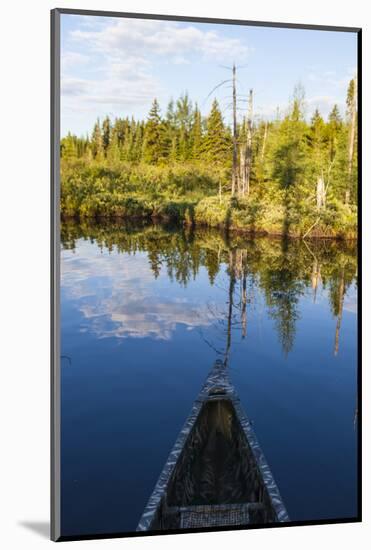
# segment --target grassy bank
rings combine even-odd
[[[309,196],[304,199],[284,190],[274,181],[264,181],[252,191],[247,198],[231,198],[227,189],[229,176],[227,172],[201,163],[178,164],[163,166],[135,165],[122,162],[113,164],[77,161],[62,162],[61,183],[61,213],[64,218],[95,219],[105,219],[156,218],[199,226],[220,227],[243,232],[263,233],[296,237],[304,236],[352,239],[357,237],[357,209],[355,205],[346,205],[329,193],[326,205],[320,212],[316,209],[313,197]]]

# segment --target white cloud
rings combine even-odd
[[[306,102],[309,108],[309,117],[312,113],[317,108],[323,117],[327,117],[330,112],[336,103],[341,111],[343,110],[344,99],[342,99],[336,96],[330,95],[317,95],[319,96],[314,96],[307,98]]]
[[[181,65],[190,64],[190,61],[188,60],[183,56],[182,56],[179,55],[172,58],[172,63],[176,65]]]
[[[86,64],[89,60],[89,57],[86,55],[78,52],[70,51],[62,51],[61,56],[61,64],[62,72],[67,70],[72,67],[75,67],[82,64]]]
[[[86,80],[77,78],[67,77],[62,79],[61,86],[61,90],[62,96],[80,96],[88,93],[89,89],[89,84]]]
[[[244,57],[248,54],[249,50],[239,39],[226,37],[216,31],[201,30],[190,24],[186,26],[173,22],[127,19],[117,19],[104,24],[100,20],[95,27],[81,25],[78,30],[70,31],[66,41],[62,59],[62,94],[64,98],[63,106],[66,111],[86,110],[86,105],[119,105],[125,107],[148,106],[154,97],[162,98],[160,94],[164,93],[154,67],[159,58],[164,62],[176,65],[190,64],[192,59],[199,61],[210,59],[224,61]],[[75,69],[83,65],[84,71],[79,70],[77,79]],[[84,54],[78,52],[83,46]]]
[[[108,81],[104,79],[91,79],[87,80],[70,78],[63,78],[61,87],[63,108],[72,111],[82,111],[93,110],[100,105],[112,106],[117,105],[129,107],[139,106],[148,104],[152,101],[154,96],[160,94],[160,88],[158,83],[149,77],[145,76],[123,80],[113,74],[112,78]]]
[[[88,43],[95,51],[112,55],[120,55],[124,60],[126,56],[138,55],[145,56],[154,54],[163,55],[183,55],[192,53],[200,55],[204,58],[216,58],[222,61],[226,59],[234,59],[248,54],[250,50],[239,39],[226,37],[215,31],[201,30],[190,24],[186,26],[174,22],[128,19],[119,19],[96,31],[78,29],[71,32],[71,36],[74,41]]]
[[[331,70],[325,71],[311,70],[307,75],[307,79],[311,82],[316,84],[320,84],[323,88],[328,89],[333,89],[338,91],[346,89],[350,81],[354,76],[356,72],[356,68],[348,68],[345,74],[340,75],[336,73],[336,71]]]

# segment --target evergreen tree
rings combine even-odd
[[[69,132],[66,137],[61,140],[61,156],[66,159],[68,160],[72,160],[77,158],[78,154],[76,140],[78,139]]]
[[[166,136],[166,140],[168,148],[168,157],[171,162],[176,162],[178,159],[178,141],[176,120],[176,116],[173,99],[171,99],[168,104],[167,109],[165,121]]]
[[[231,143],[226,130],[218,103],[216,99],[214,99],[211,110],[206,123],[207,128],[203,143],[203,157],[210,162],[218,164],[226,163],[230,164],[229,160],[231,149]]]
[[[191,155],[190,136],[193,115],[192,112],[192,104],[187,93],[184,93],[176,102],[175,123],[178,130],[178,158],[183,161],[188,159]]]
[[[170,127],[174,129],[176,126],[176,118],[174,106],[174,101],[175,100],[171,99],[168,104],[167,108],[166,117],[166,121]]]
[[[144,161],[151,164],[155,164],[166,155],[166,144],[165,127],[161,120],[159,104],[155,98],[152,105],[145,128],[142,157]]]
[[[190,136],[190,153],[192,158],[196,160],[200,158],[202,147],[202,138],[203,140],[202,131],[202,123],[201,114],[198,108],[197,103],[193,115],[193,119],[191,131]]]
[[[98,159],[96,160],[101,160],[103,156],[103,144],[102,133],[100,124],[99,119],[98,119],[94,126],[94,127],[91,139],[91,147],[93,158]]]
[[[102,129],[102,145],[105,156],[107,156],[107,152],[110,144],[111,128],[111,123],[109,118],[108,116],[103,120]]]
[[[139,122],[132,125],[132,131],[134,135],[133,142],[131,157],[134,162],[140,162],[142,153],[142,145],[143,141],[144,127],[143,123]]]
[[[342,129],[342,121],[339,109],[337,105],[335,104],[332,110],[329,115],[328,122],[328,128],[329,150],[330,159],[331,163],[334,160],[337,149],[339,137]]]
[[[106,155],[109,160],[115,163],[119,161],[121,157],[120,151],[120,147],[118,131],[116,121],[110,132],[110,141],[107,150]]]
[[[304,100],[301,88],[295,90],[292,105],[289,114],[285,117],[280,125],[280,130],[278,134],[278,141],[275,148],[274,157],[274,166],[273,175],[279,182],[282,188],[286,190],[298,183],[302,183],[306,167],[306,133],[307,127],[304,118]]]
[[[328,150],[327,149],[327,139],[325,123],[318,110],[316,109],[311,120],[311,125],[308,134],[309,147],[311,176],[321,174],[326,167]]]

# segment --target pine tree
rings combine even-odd
[[[166,155],[166,144],[165,127],[161,119],[159,105],[156,98],[152,105],[145,128],[142,157],[144,161],[151,164],[155,164]]]
[[[220,109],[217,100],[214,99],[211,110],[206,122],[206,126],[207,128],[203,143],[203,157],[210,162],[218,164],[226,163],[230,164],[229,158],[231,154],[231,144],[225,127]]]
[[[117,124],[115,123],[112,128],[111,132],[110,133],[110,141],[107,150],[106,155],[109,160],[115,163],[119,161],[121,157],[120,152],[120,147],[118,133]]]
[[[142,153],[142,148],[144,129],[144,125],[140,122],[136,122],[132,127],[132,131],[134,135],[133,142],[131,157],[134,162],[140,162]]]
[[[197,161],[200,157],[202,148],[202,138],[203,140],[202,131],[202,123],[201,114],[198,108],[197,103],[193,115],[193,120],[190,137],[190,143],[191,157]]]
[[[102,143],[103,149],[105,156],[107,156],[107,152],[110,144],[111,128],[111,123],[109,118],[108,116],[103,120],[102,129]]]
[[[302,89],[295,89],[294,96],[290,112],[279,125],[278,140],[275,147],[274,156],[274,164],[273,175],[279,181],[282,188],[287,190],[292,186],[303,181],[306,167],[306,135],[307,127],[304,118],[304,101]]]
[[[308,133],[309,151],[311,155],[311,167],[313,172],[317,174],[324,170],[327,158],[327,139],[325,123],[317,108],[311,118],[311,125]]]
[[[172,98],[168,103],[165,120],[166,136],[166,140],[168,144],[168,157],[171,162],[176,162],[178,159],[178,141],[177,134],[176,117],[174,105],[174,101]]]
[[[322,209],[326,203],[325,171],[327,176],[328,166],[328,158],[327,139],[325,122],[321,116],[318,109],[316,109],[312,118],[310,129],[308,134],[309,148],[308,154],[310,155],[309,163],[309,173],[310,181],[315,181],[316,189],[316,202],[318,210]]]
[[[330,161],[332,162],[334,159],[336,154],[339,136],[342,129],[342,121],[339,109],[337,105],[335,104],[332,110],[329,115],[328,122],[328,127],[329,149]]]
[[[97,160],[101,160],[103,157],[103,144],[102,133],[100,124],[99,119],[98,119],[94,126],[94,127],[91,139],[91,148],[93,157]]]
[[[167,108],[166,117],[166,121],[170,127],[174,129],[176,126],[176,118],[174,106],[174,101],[175,100],[171,99],[168,104]]]
[[[190,134],[193,116],[192,111],[192,104],[187,93],[184,93],[176,102],[175,123],[178,130],[178,158],[183,161],[188,159],[191,155],[190,138]]]

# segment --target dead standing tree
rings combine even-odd
[[[235,62],[232,67],[222,66],[224,68],[232,71],[232,79],[228,79],[221,82],[214,87],[208,95],[206,99],[210,97],[212,93],[222,86],[228,83],[231,83],[232,91],[232,102],[229,108],[232,107],[232,166],[231,189],[231,193],[232,197],[238,194],[239,196],[245,194],[246,184],[246,175],[245,178],[244,183],[241,188],[240,170],[238,165],[239,151],[239,141],[237,119],[237,101],[245,101],[247,100],[238,99],[237,88],[236,67]],[[250,91],[251,97],[251,116],[247,117],[250,123],[248,123],[250,133],[252,139],[252,90]],[[249,166],[246,173],[251,174],[251,160]],[[219,188],[219,197],[221,201],[221,188]],[[251,139],[250,142],[250,153],[246,153],[251,156]]]
[[[357,76],[355,76],[353,82],[353,93],[350,99],[349,110],[350,125],[349,132],[348,157],[348,179],[347,188],[345,194],[345,204],[349,204],[351,188],[353,168],[354,157],[355,141],[356,125],[357,111]]]
[[[232,188],[231,193],[233,197],[236,192],[236,188],[240,187],[239,186],[238,175],[237,163],[238,165],[238,158],[237,139],[238,141],[237,132],[237,103],[236,80],[236,67],[233,63],[232,72],[232,88],[233,110],[233,134],[232,138],[233,142],[233,151],[232,174]]]
[[[326,191],[323,173],[322,169],[320,177],[319,175],[317,179],[316,192],[316,200],[317,210],[322,210],[326,205]]]
[[[246,139],[240,144],[240,174],[241,182],[240,193],[242,196],[249,195],[250,187],[250,182],[252,166],[252,144],[253,122],[253,90],[250,88],[248,100],[248,108],[247,117],[244,122]]]

